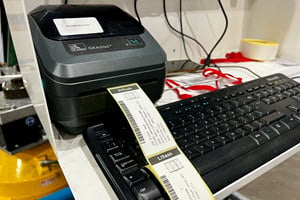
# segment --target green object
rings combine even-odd
[[[18,64],[18,63],[14,47],[13,43],[9,29],[8,28],[8,32],[7,47],[7,66],[13,66]]]

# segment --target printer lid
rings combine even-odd
[[[48,5],[46,6],[40,6],[31,12],[31,16],[33,17],[40,29],[43,34],[48,38],[52,40],[60,40],[58,41],[77,39],[84,38],[107,37],[121,36],[128,35],[135,35],[140,34],[144,32],[143,26],[132,17],[128,14],[124,12],[119,8],[115,6],[111,5],[100,5],[102,6],[92,5],[88,6],[88,5],[83,6],[79,5],[69,5],[67,6],[63,5],[59,6],[55,5],[52,6]],[[90,34],[70,35],[60,35],[56,25],[53,20],[56,19],[81,18],[91,17],[92,15],[98,22],[103,30],[103,32],[94,33]]]

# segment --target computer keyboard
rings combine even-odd
[[[226,88],[162,106],[158,109],[174,137],[178,145],[198,171],[214,194],[218,191],[299,143],[300,139],[300,84],[281,74],[275,74],[270,76]],[[150,172],[145,168],[147,164],[129,126],[121,113],[115,113],[104,122],[88,128],[87,132],[83,136],[90,150],[120,199],[168,199],[166,194]]]

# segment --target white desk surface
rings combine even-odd
[[[112,199],[117,199],[117,198],[89,150],[81,135],[73,136],[67,135],[63,133],[58,133],[54,126],[54,140],[57,155],[59,162],[74,196],[76,200],[84,200],[88,199],[90,200],[103,199],[107,200]],[[224,198],[233,192],[239,189],[267,171],[287,159],[300,150],[300,145],[298,145],[259,168],[228,186],[214,195],[216,199],[222,199]],[[290,77],[296,76],[300,76],[300,66],[286,66],[270,62],[248,62],[250,63],[224,64],[225,65],[236,65],[245,66],[262,76],[269,75],[275,73],[283,73]],[[244,69],[234,68],[222,68],[223,72],[232,74],[237,77],[242,77],[244,82],[257,78],[252,74]],[[162,98],[156,103],[159,105],[164,104],[175,98],[177,98],[175,94],[171,94],[173,92],[168,92],[169,94],[164,94]]]

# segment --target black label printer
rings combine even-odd
[[[67,133],[78,134],[85,130],[87,126],[97,122],[112,108],[113,102],[106,89],[108,87],[137,82],[154,102],[161,97],[164,87],[166,55],[159,45],[144,27],[128,14],[116,6],[106,5],[44,5],[37,8],[29,14],[29,21],[42,79],[50,114],[53,121],[62,126]]]

